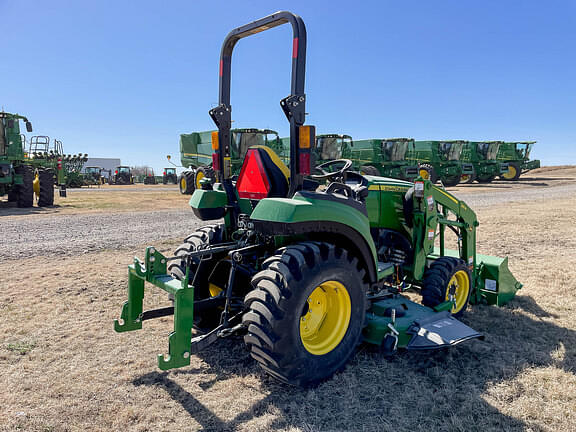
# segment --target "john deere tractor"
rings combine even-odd
[[[540,167],[540,160],[530,160],[530,154],[536,141],[529,141],[527,142],[505,142],[500,145],[497,158],[500,161],[508,164],[508,170],[499,177],[503,180],[517,180],[521,174]]]
[[[473,169],[473,173],[466,173],[461,176],[461,183],[471,183],[475,180],[479,183],[490,183],[499,175],[505,175],[508,171],[508,163],[496,160],[499,148],[502,143],[501,141],[484,141],[482,142],[465,142],[461,156],[461,160],[466,163],[472,164]]]
[[[134,178],[132,174],[131,168],[128,166],[118,166],[115,170],[113,175],[110,180],[110,184],[119,185],[126,185],[134,183]]]
[[[164,168],[163,172],[162,183],[165,184],[177,184],[177,180],[178,181],[175,168],[169,167],[165,168]]]
[[[170,257],[149,246],[142,261],[136,258],[128,271],[128,299],[114,325],[117,333],[141,329],[144,321],[170,315],[175,316],[167,353],[158,356],[158,366],[164,370],[190,365],[192,356],[215,341],[241,333],[253,359],[270,375],[290,384],[305,386],[316,384],[344,368],[362,340],[391,355],[399,349],[424,350],[446,347],[483,336],[458,320],[470,304],[484,303],[501,305],[511,300],[521,285],[508,270],[507,259],[479,255],[476,250],[477,216],[464,202],[419,176],[414,183],[351,172],[352,160],[339,158],[313,167],[311,162],[316,140],[314,126],[304,125],[307,97],[304,92],[306,48],[306,29],[301,18],[289,12],[279,12],[230,31],[224,42],[220,56],[219,105],[209,112],[219,130],[212,135],[213,164],[219,183],[204,182],[191,196],[190,204],[197,218],[211,223],[190,234]],[[240,39],[288,23],[293,27],[293,42],[291,94],[279,102],[290,124],[290,167],[268,146],[256,145],[248,148],[238,177],[234,180],[231,159],[231,121],[230,90],[232,51]],[[143,309],[146,282],[168,293],[167,307],[150,310]],[[410,290],[421,294],[421,302],[410,300],[404,293]],[[451,233],[456,250],[444,247]],[[310,175],[314,167],[320,174]]]
[[[360,171],[365,174],[395,178],[405,180],[412,180],[416,178],[418,174],[418,166],[414,161],[410,161],[406,159],[409,150],[414,148],[414,140],[407,138],[393,138],[391,139],[372,139],[356,141],[355,145],[352,151],[352,158],[355,163],[360,166]]]
[[[454,186],[458,184],[463,175],[473,174],[473,167],[471,163],[463,163],[460,159],[465,141],[459,140],[453,140],[449,141],[415,141],[413,148],[408,150],[407,159],[419,164],[419,175],[435,183],[440,179],[445,186]]]

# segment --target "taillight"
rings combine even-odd
[[[216,171],[220,171],[220,165],[219,154],[217,153],[213,153],[212,156],[212,165],[214,170]]]
[[[311,171],[310,162],[310,153],[300,153],[299,158],[299,173],[302,175],[310,175]]]

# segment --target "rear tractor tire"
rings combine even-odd
[[[52,170],[48,169],[39,169],[38,172],[39,188],[39,192],[37,202],[38,207],[52,206],[54,203],[54,174]]]
[[[365,270],[360,268],[358,260],[347,251],[331,244],[316,242],[305,242],[280,249],[263,264],[264,269],[251,278],[254,289],[245,298],[245,306],[248,310],[242,320],[248,327],[244,340],[252,356],[267,373],[284,382],[304,387],[317,385],[345,367],[360,341],[365,322],[367,285],[364,280]]]
[[[495,179],[495,175],[488,175],[484,176],[479,176],[476,180],[481,184],[485,184],[490,183]]]
[[[431,181],[433,184],[437,182],[438,178],[436,173],[432,165],[428,164],[421,164],[418,169],[418,175],[424,179],[427,180]]]
[[[23,183],[17,186],[17,206],[20,208],[25,208],[32,207],[34,202],[34,190],[33,186],[34,178],[34,172],[32,167],[28,165],[22,165],[15,168],[16,174],[20,174],[22,177]]]
[[[460,176],[453,176],[451,177],[445,177],[441,179],[444,186],[448,187],[452,187],[458,185],[460,182]]]
[[[455,303],[451,311],[452,315],[456,317],[462,316],[468,304],[471,292],[471,277],[470,272],[465,262],[460,259],[449,257],[441,257],[434,261],[426,271],[424,275],[423,286],[421,291],[423,304],[432,308],[440,304],[453,298]]]
[[[218,281],[218,283],[212,283],[211,278],[213,272],[218,263],[226,255],[225,253],[218,256],[214,256],[209,260],[204,260],[200,266],[200,258],[193,259],[189,270],[190,282],[194,281],[194,292],[195,300],[199,300],[206,299],[219,294],[224,287],[225,281]],[[185,239],[185,242],[178,247],[175,252],[175,256],[183,256],[187,253],[193,251],[198,250],[206,246],[221,243],[223,239],[224,225],[209,225],[199,229]],[[194,321],[197,328],[204,330],[214,328],[219,324],[220,316],[220,311],[209,310],[202,313],[195,314]],[[184,258],[181,260],[176,260],[170,261],[167,270],[174,277],[179,280],[183,280],[186,275],[186,262]],[[219,272],[219,276],[227,277],[227,273]]]

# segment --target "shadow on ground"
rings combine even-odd
[[[206,430],[234,430],[246,422],[272,411],[280,413],[271,424],[266,425],[268,431],[296,427],[306,430],[461,430],[474,431],[497,430],[539,430],[538,425],[528,425],[520,420],[505,414],[486,402],[484,397],[487,386],[512,380],[528,368],[554,366],[571,373],[576,373],[576,332],[553,324],[548,320],[556,317],[542,309],[529,297],[519,296],[506,308],[478,306],[469,311],[464,321],[486,335],[486,341],[473,341],[447,350],[424,352],[401,352],[389,361],[365,347],[361,347],[344,372],[314,389],[303,390],[278,384],[259,371],[240,341],[222,341],[201,353],[201,358],[210,366],[199,369],[185,369],[168,373],[154,372],[139,377],[133,381],[134,385],[157,386],[162,388],[176,401]],[[207,378],[198,384],[207,393],[216,382],[257,373],[261,377],[262,387],[254,390],[265,396],[248,410],[237,414],[232,420],[224,421],[199,401],[193,389],[183,387],[178,383],[180,376],[196,375]],[[563,358],[559,360],[554,354],[563,344],[565,351]]]

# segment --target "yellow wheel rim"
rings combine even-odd
[[[200,181],[205,177],[203,171],[202,173],[201,171],[196,173],[196,187],[197,189],[201,189],[201,185]]]
[[[209,283],[209,290],[211,297],[215,297],[219,295],[223,290],[222,288],[212,283]]]
[[[459,313],[465,306],[469,294],[470,286],[469,274],[463,270],[459,270],[453,275],[448,284],[445,301],[450,301],[451,299],[454,303],[451,310],[452,314]]]
[[[461,182],[465,182],[469,181],[471,176],[469,175],[462,175],[461,178]]]
[[[35,177],[33,183],[33,190],[34,194],[38,197],[40,193],[40,187],[39,174],[37,173],[36,172]]]
[[[517,172],[515,167],[511,165],[510,165],[507,172],[502,175],[505,179],[513,179],[516,175]]]
[[[180,181],[180,188],[182,191],[186,191],[187,185],[186,178],[184,177],[182,177]]]
[[[429,178],[429,173],[428,171],[424,169],[420,169],[419,172],[420,177],[421,177],[426,180],[430,179]]]
[[[307,300],[303,313],[300,319],[300,334],[301,340],[306,350],[313,355],[324,355],[335,349],[343,339],[349,326],[351,314],[351,303],[349,294],[342,283],[332,280],[323,283],[314,289]]]

